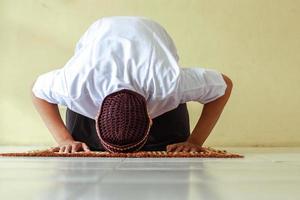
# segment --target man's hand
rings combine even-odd
[[[180,142],[182,143],[177,143],[169,145],[167,145],[167,152],[198,152],[205,151],[205,149],[199,145],[189,142]]]
[[[79,151],[90,152],[90,150],[86,144],[81,142],[75,141],[70,141],[55,147],[50,149],[51,152],[68,153],[74,153]]]

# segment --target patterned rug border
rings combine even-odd
[[[64,153],[52,152],[48,149],[44,150],[35,150],[26,152],[10,153],[0,153],[0,157],[115,157],[138,158],[144,158],[148,157],[155,158],[160,158],[169,157],[167,158],[176,157],[187,158],[191,157],[204,158],[243,158],[243,155],[233,153],[229,153],[225,150],[217,150],[210,147],[204,147],[206,151],[200,152],[177,152],[155,151],[142,151],[127,153],[112,153],[105,151],[80,152],[72,153]]]

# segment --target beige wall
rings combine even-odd
[[[231,97],[217,125],[205,145],[213,146],[300,146],[300,140],[300,74],[300,25],[300,1],[296,0],[192,0],[80,0],[0,0],[0,92],[1,96],[0,101],[1,120],[0,125],[0,144],[55,144],[31,103],[29,93],[29,87],[37,75],[63,66],[71,56],[76,42],[90,24],[102,16],[121,15],[137,15],[149,17],[157,21],[165,27],[174,40],[178,49],[181,65],[214,68],[228,75],[234,81],[234,89]],[[195,103],[190,103],[191,126],[193,127],[201,111],[202,105]]]

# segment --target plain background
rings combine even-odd
[[[173,39],[178,50],[181,67],[202,67],[215,69],[227,75],[233,80],[234,88],[230,99],[218,123],[205,144],[209,146],[300,146],[300,104],[300,55],[300,0],[200,0],[69,0],[0,0],[0,109],[1,113],[0,128],[0,144],[7,145],[54,145],[54,141],[32,105],[30,97],[30,86],[38,75],[63,66],[73,54],[76,43],[92,22],[104,16],[125,15],[133,15],[149,17],[164,26]],[[191,128],[195,125],[203,106],[198,103],[189,103],[189,108],[191,119]],[[63,116],[66,109],[61,108]]]

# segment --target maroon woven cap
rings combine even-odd
[[[117,92],[115,92],[105,97],[103,101],[100,109],[96,118],[96,128],[100,141],[105,149],[111,152],[131,152],[138,151],[146,142],[149,134],[150,124],[150,119],[147,112],[146,102],[145,98],[141,95],[131,90],[124,89]]]

